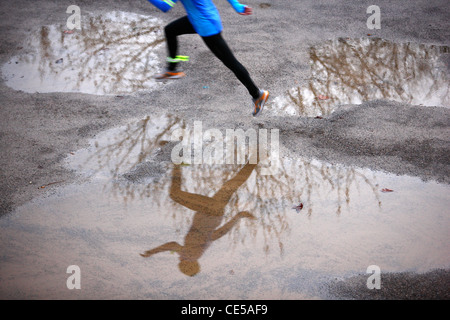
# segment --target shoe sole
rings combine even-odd
[[[157,81],[173,80],[177,80],[182,78],[186,76],[185,75],[184,73],[180,73],[180,74],[169,76],[160,77],[158,78],[157,76],[153,78]]]
[[[264,106],[268,99],[270,95],[271,94],[267,91],[264,91],[263,96],[259,99],[262,99],[262,101],[259,111],[255,114],[253,114],[254,117],[258,116],[262,113]]]

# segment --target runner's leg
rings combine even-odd
[[[177,55],[178,51],[178,45],[177,36],[185,34],[193,34],[197,32],[194,29],[187,16],[186,16],[172,22],[166,26],[164,30],[167,43],[168,57],[175,59]],[[177,63],[172,63],[168,62],[168,71],[175,71],[176,69]]]
[[[229,68],[246,88],[252,97],[256,100],[260,95],[260,90],[254,83],[245,67],[236,59],[231,50],[221,35],[221,33],[215,35],[206,37],[202,37],[205,43],[217,58],[223,62],[225,66]]]

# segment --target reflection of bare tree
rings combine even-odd
[[[154,84],[152,77],[158,67],[158,61],[155,50],[164,40],[160,21],[154,18],[125,12],[112,12],[94,16],[88,16],[82,19],[82,30],[69,34],[62,33],[66,26],[60,25],[42,26],[39,32],[39,36],[30,38],[28,42],[28,48],[38,48],[36,53],[21,56],[17,62],[23,69],[25,64],[30,73],[23,76],[23,81],[36,81],[28,78],[34,74],[32,70],[37,69],[41,82],[46,81],[48,86],[55,84],[58,88],[63,88],[67,91],[80,91],[92,93],[109,94],[130,93]]]
[[[351,189],[363,187],[373,193],[375,204],[381,206],[376,184],[365,175],[353,168],[349,168],[301,159],[280,161],[280,173],[276,175],[261,175],[260,170],[256,169],[255,180],[243,186],[240,193],[236,193],[236,198],[230,200],[230,204],[256,214],[258,218],[258,226],[252,230],[252,236],[261,231],[264,238],[264,251],[269,252],[271,243],[275,240],[281,253],[283,252],[283,234],[290,231],[289,220],[294,212],[292,206],[301,202],[305,204],[304,211],[310,218],[315,210],[321,210],[322,204],[316,202],[320,195],[326,195],[326,198],[334,200],[335,214],[341,214],[343,207],[350,204]],[[239,238],[242,242],[249,235],[238,228],[233,229],[234,244]],[[239,194],[252,195],[250,200],[245,197],[239,202]]]
[[[264,251],[269,252],[271,247],[275,243],[282,254],[284,235],[290,232],[289,220],[294,219],[296,212],[291,208],[301,201],[305,204],[304,209],[300,212],[312,217],[315,211],[325,215],[320,199],[332,200],[335,214],[341,214],[346,206],[350,206],[351,196],[358,190],[363,189],[374,196],[375,205],[381,205],[376,185],[371,178],[357,169],[302,159],[284,159],[280,162],[279,175],[262,175],[259,165],[254,169],[254,173],[230,198],[224,210],[223,219],[228,220],[232,218],[234,212],[249,211],[257,218],[257,223],[249,223],[245,221],[241,224],[237,224],[228,234],[233,246],[260,235],[264,240]],[[174,222],[175,228],[179,231],[192,223],[192,217],[181,210],[170,197],[170,170],[172,166],[170,160],[171,144],[166,142],[171,131],[178,127],[185,127],[183,122],[173,117],[151,119],[147,116],[144,120],[131,124],[117,133],[117,138],[98,147],[95,155],[91,155],[89,159],[97,159],[99,167],[113,166],[112,172],[116,179],[112,186],[114,194],[128,202],[137,199],[150,200],[155,207],[163,209]],[[180,170],[183,176],[182,189],[189,193],[212,197],[220,187],[230,180],[242,169],[242,165],[201,165],[182,166]],[[139,151],[132,151],[137,145]]]
[[[141,120],[135,123],[127,125],[114,136],[111,141],[105,142],[102,146],[96,141],[96,151],[85,160],[89,162],[96,158],[98,166],[98,171],[109,168],[112,175],[116,177],[120,174],[135,167],[149,158],[161,147],[167,143],[173,130],[177,128],[184,127],[184,123],[180,118],[169,115],[162,117],[156,117],[152,118],[148,116]]]
[[[84,48],[84,50],[92,53],[84,58],[79,65],[81,68],[78,75],[78,86],[88,77],[94,77],[99,63],[99,55],[107,50],[116,49],[115,56],[109,56],[107,66],[103,68],[107,73],[102,73],[100,79],[97,78],[94,83],[97,86],[102,86],[107,82],[113,83],[109,90],[110,92],[120,92],[120,88],[126,82],[125,86],[132,91],[144,88],[143,83],[149,79],[152,75],[149,71],[150,56],[149,51],[164,42],[159,25],[147,26],[148,22],[148,17],[142,17],[134,21],[130,21],[128,28],[124,30],[115,29],[111,30],[110,26],[113,23],[110,18],[104,18],[103,15],[89,18],[89,28],[82,28],[81,37]],[[145,60],[140,71],[134,67],[142,60]],[[139,39],[145,39],[145,36],[153,36],[151,41],[147,42]],[[143,78],[140,74],[146,75]]]
[[[311,77],[305,87],[298,86],[289,90],[285,98],[278,99],[277,108],[294,112],[300,115],[312,116],[330,114],[335,106],[341,104],[357,104],[362,102],[381,98],[416,104],[439,105],[448,105],[450,88],[446,74],[440,66],[439,58],[442,48],[435,46],[429,46],[410,43],[399,44],[381,39],[345,39],[341,38],[310,49]]]
[[[47,67],[47,63],[52,69],[53,64],[48,61],[53,58],[53,57],[50,52],[50,48],[51,42],[49,38],[49,31],[50,33],[49,27],[43,25],[40,31],[40,48],[39,46],[40,53],[42,58],[41,59],[38,68],[41,76],[40,78],[42,82],[45,72],[45,68]]]

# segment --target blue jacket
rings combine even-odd
[[[219,13],[212,0],[179,0],[184,6],[189,20],[198,34],[203,37],[210,36],[220,33],[223,29]],[[178,0],[147,0],[151,3],[164,12],[166,12],[172,8]],[[238,0],[226,0],[232,5],[236,12],[243,13],[245,9],[245,5],[240,4]]]

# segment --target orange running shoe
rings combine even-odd
[[[253,99],[254,106],[254,110],[252,114],[254,116],[260,115],[263,109],[264,105],[268,99],[269,97],[269,92],[265,90],[260,90],[260,95],[257,99]]]
[[[170,71],[166,71],[163,73],[161,73],[154,76],[154,79],[158,81],[171,80],[181,79],[181,78],[185,77],[185,73],[184,72]]]

